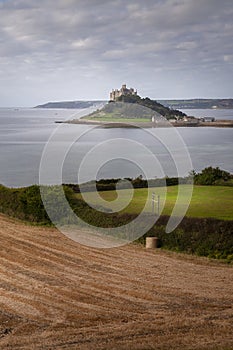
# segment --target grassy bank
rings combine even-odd
[[[87,120],[103,122],[112,122],[121,123],[138,123],[143,122],[141,123],[150,122],[152,121],[150,119],[142,118],[139,119],[135,118],[121,118],[106,116],[103,117],[99,116],[100,117],[96,116],[97,117],[84,118],[82,119]]]
[[[188,211],[188,216],[183,219],[178,228],[171,233],[167,234],[165,230],[168,219],[176,199],[178,186],[171,186],[167,188],[168,194],[165,203],[163,213],[157,222],[139,241],[144,243],[146,236],[157,235],[160,239],[160,244],[162,248],[221,259],[229,262],[233,262],[233,235],[232,200],[233,188],[224,186],[195,186],[191,205]],[[97,206],[97,210],[90,207],[80,198],[81,194],[77,194],[69,187],[64,185],[64,190],[66,197],[77,216],[86,222],[96,227],[117,227],[125,225],[133,220],[143,207],[147,193],[147,189],[135,189],[133,199],[129,206],[122,211],[114,213],[99,212],[100,206]],[[41,200],[40,191],[39,186],[31,186],[26,188],[10,189],[0,185],[0,212],[16,218],[36,224],[43,225],[52,225]],[[60,200],[58,187],[48,187],[48,197],[55,214],[63,224],[70,223],[66,208]],[[116,198],[116,191],[106,191],[99,194],[107,200],[110,201]],[[163,188],[156,188],[157,193],[161,192],[161,201],[165,200],[162,192]],[[121,190],[121,195],[127,195],[129,190]],[[150,204],[148,207],[148,216],[151,209]],[[185,203],[185,195],[181,200]],[[156,190],[150,188],[151,192]],[[143,219],[148,220],[147,216]]]

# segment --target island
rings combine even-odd
[[[123,84],[120,89],[114,89],[110,92],[108,100],[82,100],[70,101],[50,102],[39,105],[33,108],[54,109],[85,109],[90,108],[95,111],[79,119],[75,119],[67,121],[56,121],[56,123],[83,124],[98,125],[105,128],[132,127],[140,127],[144,128],[159,127],[169,127],[173,126],[178,127],[203,127],[207,126],[216,127],[233,127],[233,120],[217,120],[213,117],[204,116],[200,118],[188,115],[179,109],[188,109],[199,108],[203,109],[210,108],[214,109],[233,108],[233,99],[200,99],[178,100],[154,100],[147,97],[143,98],[139,96],[137,90],[133,88],[127,88],[126,84]]]
[[[145,128],[158,127],[170,127],[172,126],[179,127],[190,126],[188,127],[206,126],[233,127],[233,121],[217,121],[213,118],[197,118],[193,116],[188,116],[182,111],[165,106],[157,101],[147,97],[143,98],[138,95],[137,91],[133,88],[128,88],[124,83],[120,89],[113,89],[110,93],[108,103],[101,108],[81,118],[68,121],[65,123],[78,124],[83,124],[98,125],[105,128],[132,127],[141,127]]]

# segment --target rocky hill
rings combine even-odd
[[[169,107],[166,107],[156,101],[149,98],[142,98],[138,95],[122,95],[115,100],[117,101],[109,101],[109,103],[105,104],[103,108],[99,109],[88,115],[80,119],[81,120],[105,121],[114,122],[121,121],[148,122],[152,120],[152,118],[161,118],[161,115],[168,120],[172,119],[181,120],[187,115],[179,110],[170,109]]]
[[[150,109],[161,115],[167,119],[171,119],[175,118],[182,119],[186,114],[176,109],[174,109],[167,107],[160,103],[147,97],[146,98],[142,98],[138,95],[123,95],[118,98],[117,99],[118,102],[133,103]]]

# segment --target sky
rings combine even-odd
[[[81,100],[107,100],[111,89],[119,88],[124,84],[137,89],[140,96],[155,99],[212,98],[233,98],[233,43],[232,39],[233,27],[233,0],[227,0],[75,0],[0,0],[0,107],[15,106],[32,106],[50,101]]]

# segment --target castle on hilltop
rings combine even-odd
[[[123,95],[137,95],[137,90],[135,90],[132,88],[128,89],[126,86],[126,84],[123,84],[120,90],[116,89],[112,89],[112,92],[110,92],[110,101],[116,101],[117,98]]]

